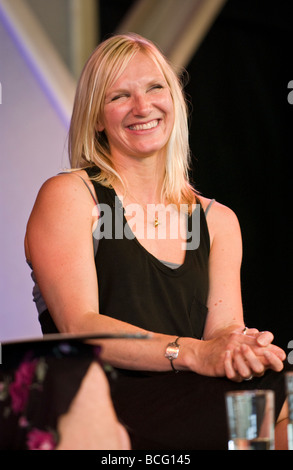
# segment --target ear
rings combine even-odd
[[[101,132],[104,131],[105,127],[101,124],[103,123],[97,123],[96,126],[96,130],[97,132]]]

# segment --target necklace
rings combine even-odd
[[[142,208],[146,216],[148,222],[149,217],[149,213],[147,209],[148,204],[142,204],[140,201],[136,200],[138,199],[128,192],[129,196]],[[154,218],[151,223],[153,226],[153,227],[157,228],[160,224],[159,217],[155,215],[154,214]],[[152,206],[156,206],[155,204],[151,204]]]

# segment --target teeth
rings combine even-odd
[[[134,130],[145,130],[153,128],[157,126],[159,121],[158,120],[154,120],[150,122],[145,124],[141,124],[137,125],[129,126],[129,129]]]

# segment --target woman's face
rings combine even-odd
[[[171,134],[174,122],[174,104],[166,80],[156,64],[145,54],[139,52],[133,57],[123,73],[106,92],[104,108],[103,122],[98,124],[98,131],[105,131],[109,144],[112,158],[126,157],[139,158],[158,155],[165,146]]]

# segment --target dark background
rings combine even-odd
[[[291,226],[292,220],[291,173],[293,106],[288,103],[288,84],[293,77],[293,0],[229,0],[225,6],[188,66],[189,82],[185,88],[191,105],[190,143],[193,156],[192,165],[192,175],[196,188],[205,196],[213,198],[233,209],[239,218],[243,239],[242,291],[246,325],[272,331],[275,336],[275,342],[286,349],[289,341],[293,340],[292,311],[292,271]],[[112,33],[133,1],[112,0],[100,2],[101,26],[101,36],[103,40]]]

